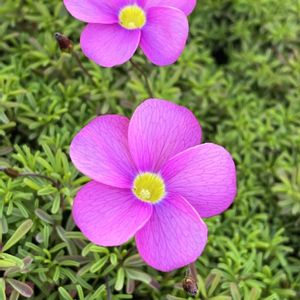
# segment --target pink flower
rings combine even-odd
[[[174,63],[180,56],[185,46],[188,35],[189,28],[187,19],[187,15],[192,12],[196,4],[196,0],[63,0],[68,11],[76,18],[82,21],[89,23],[81,34],[81,46],[85,55],[98,64],[105,67],[111,67],[122,64],[132,58],[139,45],[150,61],[157,65],[162,66]]]
[[[196,118],[187,108],[163,100],[151,99],[142,103],[136,110],[130,120],[125,117],[117,115],[109,115],[98,117],[81,130],[72,141],[70,152],[72,161],[79,170],[94,180],[81,188],[74,201],[73,212],[74,221],[86,237],[94,243],[103,246],[116,246],[126,242],[135,235],[136,245],[141,256],[150,266],[162,271],[171,271],[195,261],[204,250],[207,240],[207,227],[201,218],[205,218],[220,214],[230,206],[236,196],[236,175],[235,166],[230,154],[220,146],[211,143],[201,145],[201,128]]]

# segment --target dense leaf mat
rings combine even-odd
[[[60,0],[2,1],[0,8],[0,167],[11,166],[23,173],[33,172],[49,176],[59,183],[55,186],[45,179],[24,177],[13,179],[1,172],[0,177],[0,243],[4,247],[0,255],[0,273],[0,297],[4,290],[13,299],[17,299],[19,292],[28,297],[33,287],[34,295],[30,299],[107,299],[133,299],[189,299],[180,286],[186,270],[163,274],[145,266],[136,255],[132,242],[119,248],[107,249],[90,245],[74,225],[71,216],[72,200],[79,187],[88,180],[76,171],[68,158],[68,148],[73,135],[97,114],[118,113],[130,116],[134,108],[148,96],[141,77],[129,64],[113,69],[104,69],[90,62],[81,54],[78,43],[83,24],[68,15]],[[209,228],[209,242],[203,255],[197,262],[199,292],[197,299],[233,300],[278,299],[300,299],[300,153],[300,45],[299,0],[204,0],[198,2],[198,7],[190,17],[191,35],[189,43],[179,62],[172,66],[163,68],[151,66],[140,54],[133,59],[146,70],[155,95],[187,106],[196,114],[204,130],[204,141],[221,144],[233,154],[238,170],[239,194],[232,208],[223,215],[207,220]],[[74,57],[67,53],[61,53],[54,38],[54,32],[62,32],[72,39],[81,61],[92,76],[93,81],[80,69]],[[19,229],[11,241],[6,242]]]

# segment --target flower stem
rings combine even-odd
[[[130,61],[133,67],[141,74],[144,79],[145,85],[145,87],[150,97],[150,98],[154,98],[154,95],[151,88],[147,75],[143,69],[144,68],[142,68],[136,63],[131,59],[130,60]]]
[[[56,182],[53,178],[43,175],[34,173],[21,173],[17,176],[20,177],[34,177],[43,179],[48,181],[51,182],[52,186],[53,186],[58,189],[60,189],[60,184],[57,180]]]
[[[190,277],[194,277],[193,278],[197,283],[197,271],[195,263],[192,263],[188,265],[190,275],[192,276]]]
[[[74,58],[76,61],[79,67],[83,72],[84,74],[88,76],[92,83],[96,85],[96,83],[93,78],[89,72],[84,66],[81,61],[79,56],[77,52],[74,50],[73,43],[68,37],[63,35],[63,34],[57,32],[56,34],[55,32],[55,37],[59,46],[61,51],[70,53]]]
[[[77,52],[73,49],[72,49],[71,53],[72,55],[75,59],[77,63],[80,68],[89,78],[93,84],[96,84],[93,78],[89,72],[84,66],[81,61]]]
[[[105,276],[105,283],[107,294],[107,300],[111,300],[112,299],[111,296],[111,291],[109,285],[109,280],[108,276]]]

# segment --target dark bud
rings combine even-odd
[[[60,33],[55,33],[55,37],[61,50],[64,51],[70,52],[71,51],[73,47],[73,43],[72,42],[69,38],[65,36]]]
[[[198,291],[198,287],[196,282],[192,277],[188,276],[184,279],[182,286],[183,284],[183,288],[186,293],[191,296],[196,296]]]
[[[18,177],[19,177],[20,173],[16,170],[11,168],[7,168],[2,171],[8,176],[14,179]]]

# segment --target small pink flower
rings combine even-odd
[[[188,35],[189,28],[187,19],[187,15],[192,12],[196,4],[196,0],[63,0],[68,11],[76,18],[82,21],[89,23],[81,34],[81,47],[85,55],[98,64],[105,67],[111,67],[122,64],[132,58],[139,45],[150,61],[157,65],[162,66],[174,63],[180,56],[185,46]]]
[[[139,253],[150,266],[162,271],[171,271],[195,261],[204,250],[207,240],[207,228],[201,217],[205,218],[220,214],[230,206],[236,196],[236,175],[235,166],[230,154],[220,146],[211,143],[201,145],[201,128],[197,120],[189,110],[181,106],[163,100],[149,99],[138,107],[130,120],[125,117],[117,115],[109,115],[97,117],[77,134],[71,145],[70,153],[72,161],[79,170],[93,180],[79,191],[74,201],[73,216],[76,223],[85,236],[94,243],[103,246],[116,246],[126,242],[134,236]]]

